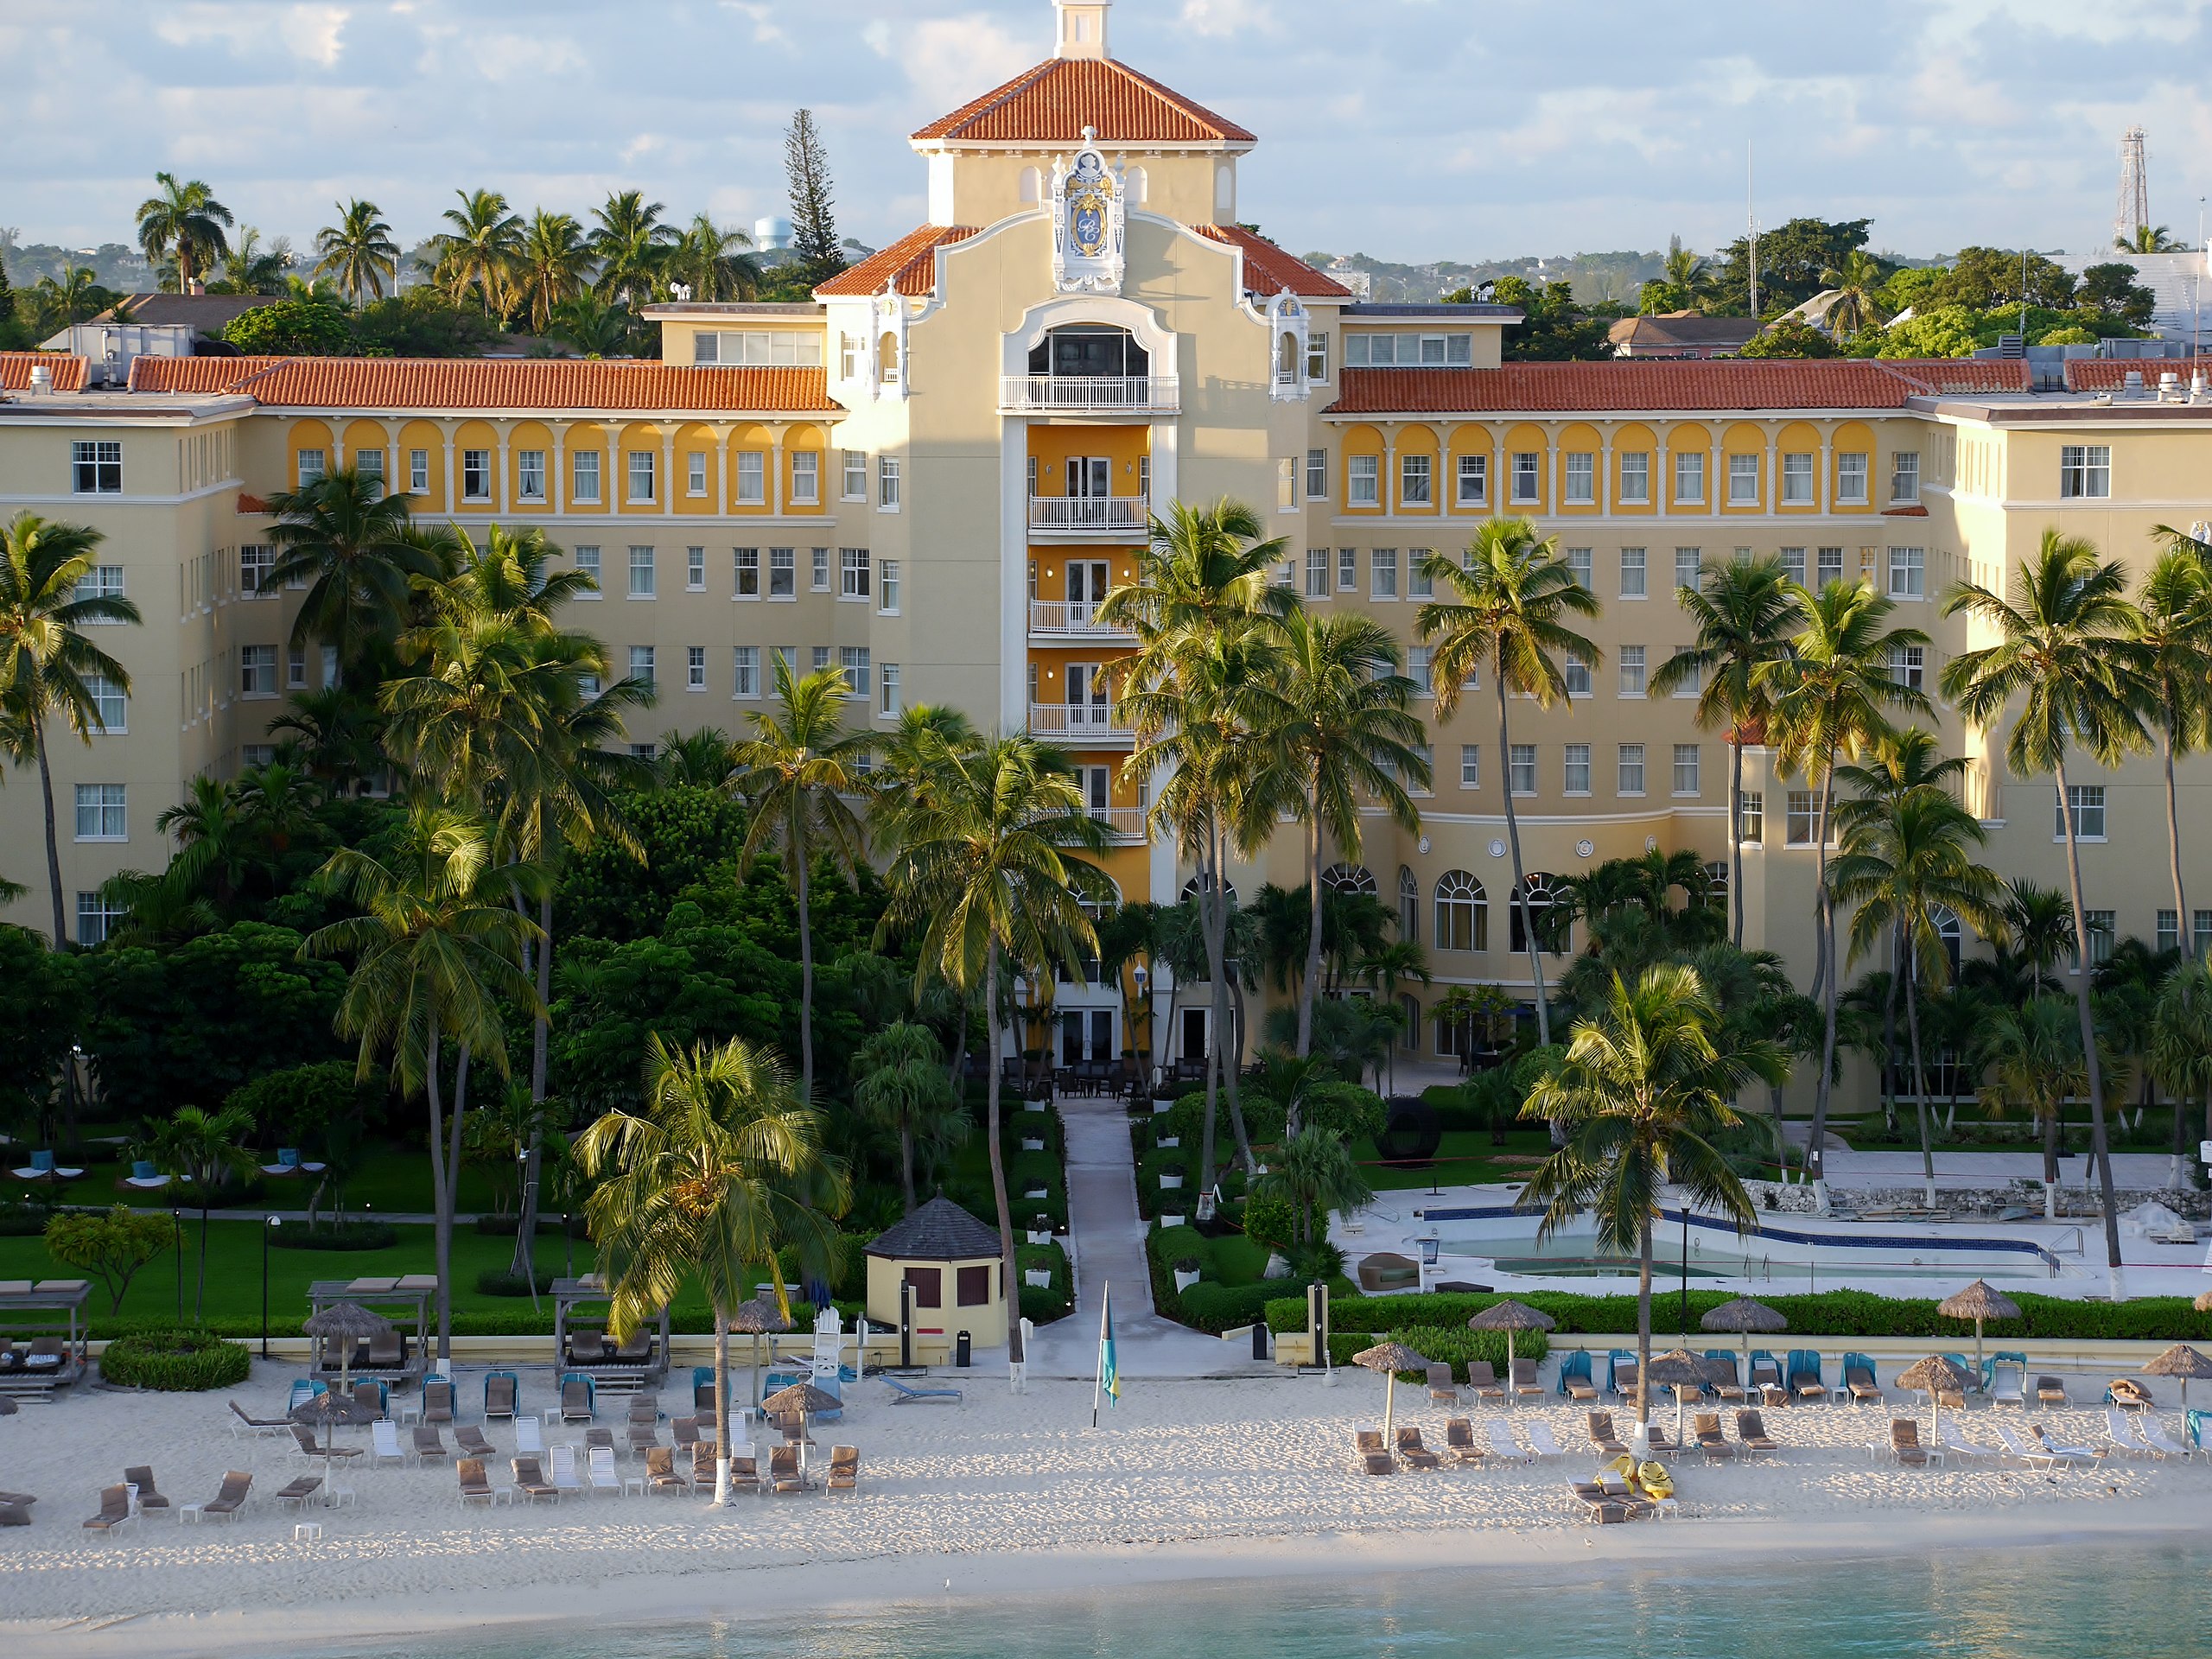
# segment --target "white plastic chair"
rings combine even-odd
[[[2142,1454],[2163,1456],[2154,1446],[2138,1435],[2129,1419],[2116,1408],[2107,1408],[2105,1412],[2105,1423],[2107,1437],[2113,1446],[2129,1457]]]
[[[372,1462],[380,1464],[388,1459],[404,1464],[407,1456],[397,1440],[396,1425],[387,1418],[372,1422]]]
[[[2170,1438],[2155,1415],[2147,1414],[2138,1423],[2138,1430],[2147,1446],[2154,1452],[2163,1457],[2189,1459],[2194,1455],[2191,1448]]]
[[[1944,1452],[1971,1460],[1999,1457],[2003,1455],[1999,1450],[1968,1440],[1947,1421],[1941,1432],[1941,1443]]]
[[[620,1493],[621,1483],[614,1466],[613,1448],[605,1446],[590,1447],[588,1471],[590,1485],[594,1491]]]
[[[1534,1455],[1516,1444],[1510,1426],[1503,1419],[1485,1419],[1484,1431],[1491,1455],[1502,1460],[1524,1463],[1532,1460]]]
[[[550,1451],[550,1483],[560,1491],[580,1491],[584,1489],[578,1475],[575,1460],[575,1447],[572,1445],[564,1443],[554,1446]]]
[[[544,1453],[541,1421],[536,1416],[518,1416],[514,1421],[518,1452],[525,1455]]]
[[[1525,1433],[1534,1455],[1538,1460],[1562,1460],[1566,1453],[1558,1445],[1548,1424],[1541,1421],[1533,1421],[1526,1425]]]

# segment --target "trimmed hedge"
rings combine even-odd
[[[480,1236],[513,1237],[520,1231],[519,1215],[480,1215],[474,1224],[474,1230]],[[536,1236],[559,1236],[562,1231],[562,1222],[558,1214],[549,1216],[541,1212],[535,1229]],[[584,1215],[578,1211],[569,1217],[569,1231],[572,1237],[582,1238],[588,1236],[588,1224]]]
[[[479,1294],[500,1297],[525,1298],[533,1294],[531,1278],[509,1269],[486,1268],[478,1274],[474,1285]],[[536,1273],[535,1293],[541,1296],[550,1292],[556,1274],[549,1270]]]
[[[1352,1356],[1383,1340],[1395,1340],[1413,1349],[1432,1363],[1449,1363],[1455,1382],[1466,1382],[1469,1360],[1488,1360],[1499,1380],[1508,1376],[1508,1350],[1505,1333],[1468,1330],[1463,1324],[1457,1326],[1423,1325],[1402,1325],[1382,1333],[1342,1332],[1332,1327],[1329,1347],[1332,1363],[1338,1367],[1352,1363]],[[1541,1360],[1549,1350],[1543,1332],[1516,1332],[1512,1349],[1513,1357]],[[1400,1373],[1410,1380],[1421,1381],[1421,1373]]]
[[[305,1226],[280,1226],[270,1230],[270,1243],[273,1248],[307,1250],[339,1251],[365,1251],[391,1248],[399,1242],[397,1229],[392,1224],[373,1221],[347,1221],[334,1225],[321,1222],[311,1229]]]
[[[102,1379],[118,1386],[162,1391],[202,1391],[235,1386],[245,1381],[251,1370],[251,1352],[246,1347],[205,1331],[172,1328],[152,1330],[117,1338],[106,1346],[99,1363]]]
[[[1058,1242],[1041,1245],[1017,1244],[1016,1255],[1018,1270],[1047,1269],[1052,1276],[1048,1287],[1020,1286],[1020,1313],[1039,1326],[1068,1315],[1073,1309],[1071,1274],[1066,1252]]]

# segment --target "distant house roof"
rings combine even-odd
[[[865,1247],[866,1255],[902,1260],[939,1261],[997,1256],[1001,1251],[998,1233],[947,1198],[933,1198]]]
[[[915,297],[926,296],[934,290],[936,277],[936,249],[962,241],[977,233],[975,227],[954,226],[925,226],[907,233],[886,248],[817,285],[813,292],[820,296],[863,296],[882,292],[887,281],[901,295]]]
[[[2024,392],[2030,390],[2025,363],[1996,359],[1732,359],[1508,363],[1497,369],[1344,369],[1338,397],[1324,413],[1335,416],[1636,411],[1710,411],[1793,409],[1897,409],[1914,397],[1974,392]]]
[[[2175,374],[2183,390],[2190,385],[2194,376],[2201,374],[2212,380],[2212,355],[2195,358],[2069,359],[2064,361],[2065,382],[2068,391],[2120,391],[2126,387],[2126,376],[2132,372],[2140,375],[2145,390],[2155,392],[2163,374]]]
[[[827,395],[825,370],[818,367],[677,366],[656,361],[262,357],[223,359],[139,358],[132,363],[132,391],[240,392],[267,406],[327,408],[594,410],[836,414],[842,411]]]
[[[1240,249],[1243,255],[1243,286],[1249,293],[1268,298],[1286,289],[1302,297],[1351,299],[1351,290],[1270,242],[1238,225],[1199,224],[1189,226],[1198,236]]]
[[[1751,318],[1660,315],[1622,318],[1611,326],[1607,335],[1616,346],[1634,352],[1674,349],[1706,351],[1738,350],[1760,332],[1762,324]]]
[[[1525,312],[1520,307],[1487,302],[1360,302],[1340,308],[1339,315],[1350,319],[1418,320],[1462,320],[1519,321],[1525,319]]]
[[[156,292],[137,294],[91,320],[97,323],[123,321],[150,326],[185,325],[210,338],[217,336],[241,315],[284,300],[285,296],[247,295],[187,295]],[[118,311],[127,311],[127,318],[118,319]]]
[[[30,389],[32,369],[41,365],[52,370],[53,389],[57,391],[75,391],[83,390],[86,372],[86,359],[67,353],[40,352],[0,352],[0,391],[27,391]]]
[[[1249,131],[1112,59],[1050,59],[911,135],[915,143],[1077,145],[1086,125],[1096,130],[1096,142],[1103,145],[1249,145],[1256,141]]]

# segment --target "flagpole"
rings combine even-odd
[[[1095,1429],[1098,1425],[1099,1407],[1103,1389],[1103,1368],[1110,1301],[1110,1281],[1102,1281],[1102,1307],[1091,1426]]]

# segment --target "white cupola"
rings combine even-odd
[[[1107,14],[1112,0],[1052,0],[1058,17],[1054,57],[1065,60],[1104,60],[1110,56],[1107,44]]]

